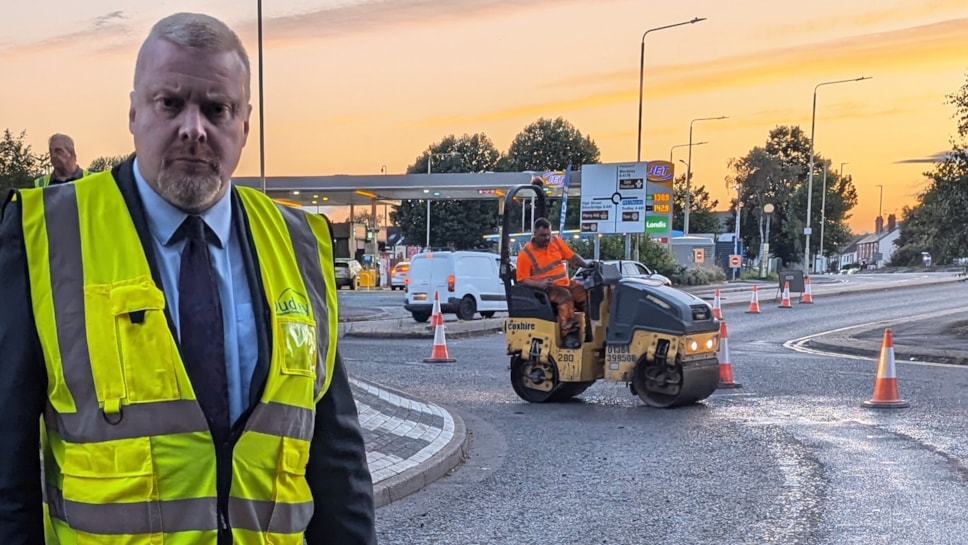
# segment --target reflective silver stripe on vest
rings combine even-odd
[[[50,516],[66,522],[75,530],[102,535],[168,533],[195,531],[217,531],[217,501],[215,497],[159,501],[148,501],[131,503],[92,504],[64,500],[57,487],[47,486]]]
[[[229,521],[231,527],[243,530],[289,534],[304,532],[308,526],[314,511],[313,501],[296,504],[249,500],[229,497]]]
[[[307,296],[313,309],[314,318],[316,322],[318,343],[317,347],[316,380],[314,388],[314,395],[318,395],[326,378],[326,362],[329,341],[328,328],[328,310],[325,304],[326,288],[316,238],[308,222],[306,213],[281,204],[277,204],[286,223],[304,285],[307,291]]]
[[[536,276],[550,272],[559,266],[564,267],[563,263],[559,261],[542,267],[538,267],[538,262],[527,246],[523,250],[523,251],[532,263],[532,275]],[[560,277],[566,277],[567,273],[562,273],[557,276]]]
[[[109,424],[100,409],[96,409],[92,416],[90,412],[80,410],[76,413],[57,413],[53,421],[49,417],[44,420],[48,422],[48,427],[58,432],[64,440],[74,443],[91,443],[140,437],[209,431],[200,408],[195,400],[174,400],[139,404],[121,405],[120,421],[115,424]]]
[[[93,379],[85,324],[84,297],[80,228],[76,191],[73,183],[50,187],[43,192],[44,210],[48,241],[51,284],[56,330],[65,382],[74,399],[78,414],[90,418],[100,416]]]
[[[246,424],[246,430],[276,436],[293,438],[308,441],[312,440],[315,421],[314,416],[314,411],[307,409],[285,404],[272,402],[268,403],[261,402],[253,411]]]

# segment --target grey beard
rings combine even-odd
[[[158,176],[158,192],[164,199],[177,208],[189,214],[198,214],[209,208],[214,202],[219,193],[223,183],[217,172],[213,172],[209,174],[191,176],[179,173],[173,173],[163,169]]]

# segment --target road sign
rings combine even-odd
[[[729,255],[729,268],[737,268],[741,267],[741,260],[742,260],[740,255]]]
[[[704,249],[700,248],[693,248],[694,258],[694,263],[704,263]]]
[[[582,231],[604,233],[644,233],[646,226],[646,205],[647,197],[646,180],[648,163],[643,162],[631,163],[582,165],[581,201]]]

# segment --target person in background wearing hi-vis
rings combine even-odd
[[[131,543],[376,545],[373,488],[356,407],[337,345],[338,314],[331,231],[325,218],[277,203],[255,189],[233,186],[231,178],[249,134],[251,72],[247,53],[234,30],[207,15],[180,13],[156,22],[138,53],[128,113],[136,153],[113,169],[70,183],[13,192],[3,207],[0,225],[0,353],[0,407],[0,544]],[[44,471],[42,484],[38,444],[43,452]]]
[[[51,163],[53,167],[53,172],[39,177],[34,180],[34,187],[43,187],[71,182],[89,175],[88,171],[80,168],[77,164],[77,160],[74,142],[70,136],[60,133],[52,135],[49,139],[49,154]]]
[[[587,268],[591,264],[572,251],[560,237],[552,235],[550,223],[546,218],[538,218],[535,222],[531,241],[524,246],[517,258],[516,279],[518,284],[546,291],[551,301],[557,305],[558,318],[565,348],[578,348],[581,344],[578,334],[579,324],[575,317],[576,305],[583,307],[587,297],[584,289],[576,280],[569,280],[565,261],[575,267]]]

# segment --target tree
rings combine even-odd
[[[570,164],[576,171],[583,164],[600,163],[600,152],[598,147],[590,137],[585,136],[569,122],[561,117],[552,120],[541,118],[525,127],[513,140],[506,155],[501,160],[500,171],[534,171],[563,170]]]
[[[501,158],[497,169],[506,172],[516,172],[533,171],[537,172],[556,171],[564,171],[570,165],[573,171],[579,171],[582,164],[596,164],[600,162],[600,150],[591,137],[585,136],[569,122],[561,117],[552,120],[541,118],[525,127],[512,141],[507,153]],[[566,228],[577,228],[580,223],[580,198],[574,197],[569,199],[566,211]],[[549,200],[548,216],[556,230],[560,218],[561,200],[559,196]],[[521,208],[506,211],[510,216],[511,225],[519,225],[521,220]]]
[[[731,160],[729,164],[734,174],[727,178],[727,185],[740,188],[740,200],[742,207],[740,227],[741,239],[749,257],[759,257],[761,245],[766,237],[766,216],[763,209],[766,204],[773,204],[775,210],[770,220],[769,243],[775,254],[785,261],[794,260],[796,255],[796,243],[783,228],[789,212],[788,207],[800,170],[798,166],[786,164],[778,157],[771,154],[765,148],[755,147],[745,157]],[[735,213],[735,203],[730,208]]]
[[[46,154],[40,155],[33,153],[30,145],[25,144],[26,131],[21,132],[18,136],[14,136],[9,129],[5,129],[2,140],[0,140],[0,201],[4,201],[10,190],[31,187],[33,179],[41,174],[46,160]]]
[[[966,81],[958,91],[947,96],[947,103],[955,106],[955,112],[952,117],[956,119],[958,135],[963,138],[968,138],[968,73],[966,73]]]
[[[100,172],[110,170],[115,166],[125,161],[130,156],[126,155],[117,155],[113,156],[101,156],[94,159],[88,168],[89,171],[94,172]]]
[[[968,256],[968,232],[963,228],[968,220],[968,146],[964,141],[968,136],[968,77],[959,90],[947,96],[949,104],[955,107],[954,116],[958,134],[962,141],[952,143],[952,151],[948,152],[943,160],[935,165],[933,171],[923,173],[928,179],[928,185],[916,198],[918,204],[903,209],[904,218],[898,238],[895,242],[897,249],[892,258],[892,265],[915,265],[921,262],[921,251],[929,251],[936,263],[946,263],[957,257]]]
[[[928,187],[916,197],[918,203],[913,208],[904,207],[904,221],[895,244],[898,249],[891,262],[900,265],[917,265],[920,261],[922,251],[929,251],[936,263],[949,263],[955,258],[968,256],[968,232],[964,227],[968,220],[968,146],[956,145],[942,162],[938,163],[933,171],[924,173],[929,179]]]
[[[741,214],[741,238],[748,249],[748,255],[758,257],[760,245],[766,235],[763,208],[766,203],[774,204],[769,240],[772,253],[786,263],[802,262],[803,250],[803,234],[807,197],[810,144],[809,139],[798,126],[779,126],[770,131],[766,144],[761,147],[755,147],[744,157],[731,159],[729,163],[732,173],[726,180],[730,187],[740,186],[740,200],[745,213]],[[811,227],[818,236],[811,237],[811,253],[818,253],[820,243],[821,205],[824,196],[822,179],[825,171],[827,182],[824,231],[824,253],[830,255],[850,239],[850,231],[845,222],[850,218],[849,212],[857,203],[857,194],[850,177],[842,179],[830,167],[829,161],[817,153],[814,165],[822,170],[814,178],[811,207]]]
[[[712,233],[717,234],[722,232],[722,225],[713,211],[719,204],[718,200],[712,200],[704,185],[698,187],[694,185],[690,188],[692,193],[690,204],[690,233]],[[675,179],[673,185],[673,208],[672,229],[681,231],[684,229],[684,215],[686,192],[685,174]]]
[[[450,247],[461,249],[480,247],[484,244],[483,235],[497,232],[497,199],[456,201],[448,200],[439,195],[427,195],[431,199],[430,210],[430,241],[432,247]],[[458,138],[452,135],[446,137],[421,154],[407,170],[409,174],[427,173],[429,161],[432,173],[457,173],[494,171],[501,154],[485,134],[464,135]],[[390,213],[392,223],[400,227],[407,243],[421,246],[425,245],[427,218],[427,201],[422,199],[411,199],[403,202]]]

